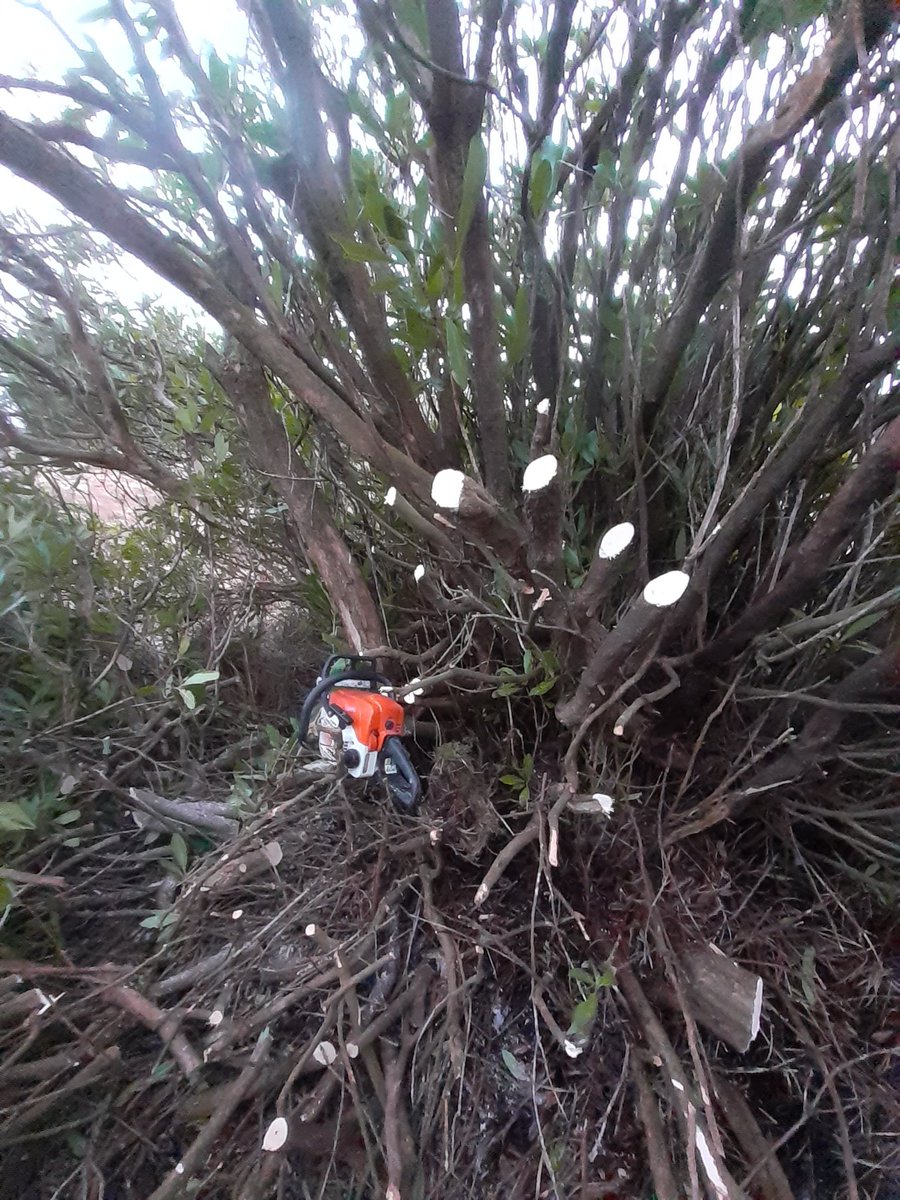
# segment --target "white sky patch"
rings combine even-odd
[[[556,476],[558,471],[558,461],[555,455],[548,454],[535,459],[527,465],[523,477],[522,488],[523,492],[532,492],[541,490],[549,485]]]
[[[426,569],[424,565],[420,563],[415,568],[413,574],[415,582],[418,583],[425,577]]]
[[[3,37],[0,41],[0,74],[59,81],[66,71],[79,67],[77,55],[50,21],[35,8],[9,0],[3,5]],[[126,304],[136,304],[148,297],[203,324],[208,333],[218,331],[218,326],[196,303],[129,253],[115,247],[115,261],[102,267],[96,281]],[[203,4],[180,4],[177,11],[189,40],[204,62],[213,47],[222,58],[240,57],[246,54],[249,36],[247,19],[234,0],[217,0],[214,22]],[[98,8],[96,0],[53,0],[51,8],[54,17],[76,43],[89,50],[91,38],[116,71],[127,76],[133,62],[123,32],[114,20],[84,22],[87,15]],[[20,210],[30,222],[40,227],[71,224],[71,214],[48,194],[0,166],[0,193],[5,214]],[[40,95],[26,91],[3,90],[2,105],[7,114],[17,119],[55,121],[72,102],[64,97]],[[184,82],[179,69],[157,55],[154,63],[165,86],[184,92]],[[151,178],[142,168],[112,166],[124,186],[138,186]],[[82,162],[91,163],[93,156],[77,147],[68,147]],[[88,267],[83,274],[90,281],[91,271]],[[102,135],[103,127],[93,131]]]
[[[452,469],[445,469],[438,472],[433,479],[431,492],[434,503],[440,508],[456,511],[459,507],[466,478],[462,471]]]
[[[550,399],[544,398],[536,405],[536,412],[540,415],[545,415],[549,413],[550,407]]]
[[[604,534],[600,541],[598,548],[598,558],[610,560],[617,558],[632,542],[635,535],[635,526],[629,522],[623,522],[613,527]]]
[[[684,593],[690,581],[690,577],[684,571],[671,571],[652,579],[645,587],[643,593],[643,599],[649,604],[655,607],[667,607],[676,603]]]
[[[385,502],[389,507],[393,507],[396,503],[398,493],[396,487],[391,486],[388,490],[385,496]]]

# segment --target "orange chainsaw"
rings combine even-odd
[[[375,659],[359,656],[330,656],[316,683],[305,698],[299,717],[299,740],[303,743],[311,732],[316,735],[319,753],[323,761],[343,765],[352,778],[383,778],[397,808],[405,812],[414,812],[421,794],[421,784],[402,740],[405,714],[403,706],[387,694],[393,690],[390,681],[378,673]]]

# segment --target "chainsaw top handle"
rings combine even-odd
[[[354,672],[366,677],[382,679],[377,670],[377,660],[372,656],[349,655],[340,655],[336,654],[328,657],[321,672],[321,678],[331,677],[332,683],[339,676],[345,679],[348,678],[347,672]]]
[[[390,686],[390,681],[373,670],[368,672],[354,671],[344,671],[330,676],[326,675],[316,683],[305,698],[298,717],[298,742],[305,742],[308,733],[310,720],[314,707],[324,694],[344,682],[360,682],[372,684],[372,691],[382,686]],[[342,656],[333,656],[326,665],[326,670],[333,660]],[[358,659],[355,661],[374,662],[370,659]],[[346,662],[346,656],[342,657]]]

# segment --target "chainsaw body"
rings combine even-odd
[[[309,732],[315,734],[320,756],[324,761],[342,765],[355,778],[383,778],[396,806],[403,811],[414,811],[421,793],[421,784],[402,741],[405,713],[402,705],[384,692],[391,689],[388,681],[376,673],[374,660],[356,657],[332,657],[304,703],[300,718],[300,736],[303,741]]]

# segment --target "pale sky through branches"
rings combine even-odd
[[[47,0],[45,13],[28,0],[4,0],[4,37],[0,43],[0,75],[59,80],[78,63],[77,52],[64,35],[86,48],[92,38],[109,63],[125,76],[134,68],[124,36],[115,21],[90,19],[100,11],[96,0]],[[772,34],[758,59],[740,53],[722,77],[720,94],[741,97],[723,128],[720,103],[714,97],[708,102],[701,135],[692,148],[690,168],[693,173],[702,159],[718,163],[738,146],[749,127],[762,118],[771,77],[780,78],[774,93],[768,91],[768,103],[778,99],[820,51],[828,35],[822,18],[804,36],[804,54],[792,70],[784,71],[785,39]],[[224,60],[245,60],[250,44],[248,21],[234,0],[179,0],[177,11],[191,43],[205,64],[212,48]],[[104,272],[104,283],[129,302],[155,296],[205,322],[197,306],[130,256],[118,253],[116,266]],[[633,237],[646,206],[663,194],[679,154],[684,115],[683,108],[670,127],[663,127],[651,158],[641,168],[647,194],[632,207],[628,231]],[[349,4],[344,13],[337,7],[323,8],[320,32],[337,81],[345,87],[364,44]],[[597,54],[572,82],[576,91],[584,85],[586,72],[610,87],[628,60],[629,21],[622,9],[609,19]],[[68,217],[52,198],[0,168],[0,210],[10,213],[17,210],[39,225],[68,222]],[[504,183],[504,154],[514,145],[519,162],[525,145],[518,122],[507,110],[495,106],[489,148],[489,176],[496,187]],[[723,3],[706,27],[693,33],[673,66],[672,78],[686,82],[692,78],[700,55],[733,16],[731,3]],[[66,102],[56,97],[6,89],[1,96],[4,110],[21,118],[57,119]],[[541,32],[543,4],[521,3],[520,20],[536,37]],[[174,91],[185,90],[185,81],[173,63],[155,60],[162,82]],[[608,213],[599,209],[594,218],[594,236],[601,247],[609,236]],[[525,58],[520,62],[533,96],[537,94],[538,60]],[[551,136],[564,143],[572,134],[562,104]],[[558,238],[559,213],[551,213],[547,228],[548,247],[552,250]],[[140,186],[147,180],[140,168],[122,167],[119,175]],[[366,146],[367,130],[356,129],[357,145]],[[792,291],[803,286],[800,274],[790,282]],[[187,141],[203,135],[192,129],[186,133]],[[773,265],[783,270],[787,261],[780,259]]]

